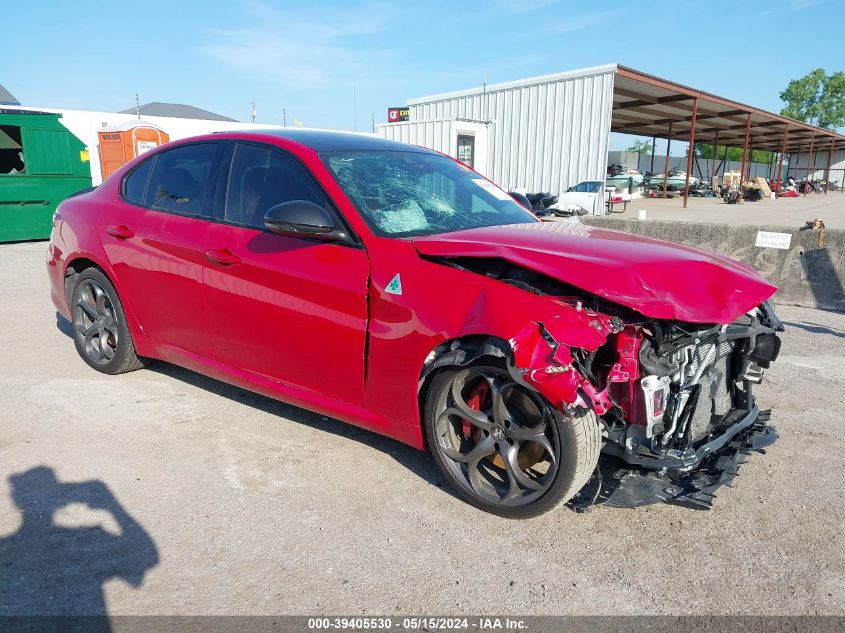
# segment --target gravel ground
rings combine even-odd
[[[124,376],[106,378],[81,362],[50,302],[44,265],[45,243],[0,245],[0,322],[4,322],[0,344],[0,609],[47,601],[54,611],[107,609],[110,614],[526,614],[845,614],[845,507],[842,482],[845,424],[840,408],[845,390],[845,315],[785,306],[779,311],[787,326],[781,358],[756,393],[763,408],[770,408],[782,438],[764,456],[754,455],[731,488],[722,489],[713,509],[704,513],[663,504],[632,511],[598,507],[580,515],[566,509],[525,522],[507,521],[475,510],[449,494],[427,455],[389,440],[162,363]],[[52,469],[59,482],[102,481],[115,501],[98,486],[58,486],[39,466]],[[54,509],[59,532],[38,526]]]

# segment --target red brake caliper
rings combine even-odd
[[[486,400],[489,394],[489,386],[487,382],[482,380],[473,388],[466,402],[470,409],[480,411],[482,405]],[[474,425],[465,419],[462,420],[462,431],[465,439],[470,439],[475,429]]]

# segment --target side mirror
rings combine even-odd
[[[302,237],[313,237],[329,241],[338,241],[348,239],[346,231],[336,229],[333,219],[326,209],[312,202],[301,200],[294,200],[277,205],[269,209],[264,217],[264,224],[272,233]]]
[[[514,200],[526,209],[533,212],[533,208],[531,203],[525,195],[521,193],[513,191],[510,191],[509,194]]]

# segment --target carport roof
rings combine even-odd
[[[719,145],[743,146],[748,125],[749,146],[754,149],[780,151],[784,142],[787,153],[808,151],[812,142],[814,152],[845,149],[845,136],[831,130],[817,127],[749,105],[639,71],[619,64],[609,64],[599,66],[534,77],[508,82],[483,86],[408,100],[410,106],[479,94],[607,73],[615,73],[611,127],[612,132],[669,138],[671,125],[671,139],[685,142],[689,140],[694,106],[697,102],[695,142],[715,143],[717,131]]]
[[[695,142],[716,143],[717,137],[720,145],[743,146],[748,131],[749,147],[760,150],[780,151],[785,141],[786,153],[809,151],[811,144],[814,152],[845,149],[845,136],[834,131],[809,125],[802,122],[623,66],[618,65],[615,79],[611,131],[669,139],[671,126],[671,138],[686,142],[690,136],[694,110],[696,103]]]

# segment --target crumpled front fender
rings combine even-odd
[[[559,343],[553,332],[542,322],[537,321],[525,326],[516,336],[509,341],[513,352],[512,362],[509,366],[512,377],[519,382],[537,391],[564,413],[568,412],[569,407],[584,407],[591,406],[599,416],[606,413],[611,404],[606,389],[599,392],[589,379],[577,370],[573,363],[571,348]],[[591,321],[596,330],[606,336],[613,332],[613,327],[608,317],[596,314]],[[559,323],[551,321],[552,328],[560,327]]]

